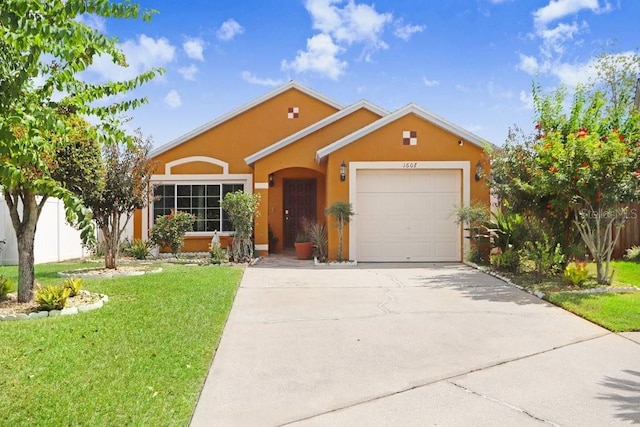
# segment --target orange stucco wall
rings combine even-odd
[[[245,163],[244,158],[277,141],[308,126],[337,111],[335,108],[293,88],[252,108],[185,142],[157,156],[154,160],[159,162],[157,169],[158,173],[164,173],[164,163],[178,159],[194,156],[210,156],[224,161],[229,164],[229,174],[245,174],[252,173],[252,168]],[[293,119],[287,119],[287,112],[289,107],[299,107],[299,118]],[[180,173],[200,173],[189,170],[181,169]]]
[[[486,172],[488,172],[488,165],[482,148],[469,142],[459,146],[458,142],[461,138],[428,122],[413,114],[408,114],[380,129],[371,133],[333,153],[325,160],[327,173],[327,204],[329,205],[337,201],[349,201],[349,177],[342,183],[337,172],[342,161],[348,163],[354,161],[469,161],[471,170],[470,199],[489,203],[489,192],[485,179],[477,182],[473,178],[476,162],[481,161]],[[329,258],[335,258],[337,253],[337,230],[333,227],[329,227]],[[403,145],[402,140],[403,131],[417,131],[418,144],[413,146],[409,145]],[[345,232],[345,238],[343,256],[348,257],[349,235],[348,228]]]
[[[260,215],[256,220],[255,238],[257,244],[268,244],[268,226],[271,226],[273,233],[279,240],[277,246],[271,250],[282,251],[284,222],[283,201],[283,179],[315,178],[317,195],[317,213],[316,217],[319,222],[324,222],[324,209],[326,205],[326,192],[324,175],[326,165],[316,163],[316,151],[321,148],[379,119],[379,115],[363,108],[279,150],[275,153],[256,162],[254,166],[254,179],[258,182],[267,182],[270,174],[274,176],[274,186],[270,187],[268,191],[261,191]]]
[[[316,163],[316,151],[378,120],[380,116],[364,107],[258,160],[253,164],[247,165],[245,158],[336,112],[335,108],[295,88],[291,88],[270,99],[156,156],[154,160],[158,161],[157,174],[165,174],[165,163],[194,156],[212,157],[229,164],[228,174],[246,174],[252,176],[253,188],[246,189],[260,195],[259,215],[255,223],[255,244],[264,249],[268,244],[268,226],[279,240],[273,251],[281,251],[283,242],[283,183],[285,179],[315,179],[317,195],[317,221],[329,224],[329,257],[335,260],[337,252],[337,232],[330,219],[325,216],[324,209],[336,201],[349,201],[350,176],[344,182],[340,181],[339,168],[343,161],[348,164],[355,161],[468,161],[470,165],[470,191],[472,200],[489,202],[489,192],[484,179],[477,183],[473,178],[475,164],[480,160],[488,173],[488,165],[481,148],[469,142],[459,145],[460,137],[440,128],[413,114],[406,115],[332,153],[320,162]],[[199,160],[177,165],[171,169],[172,175],[222,174],[222,167]],[[205,251],[209,245],[211,236],[187,236],[184,251]],[[418,144],[414,146],[402,145],[402,132],[417,131]],[[141,211],[134,214],[134,236],[143,236]],[[288,107],[299,107],[299,119],[287,119]],[[345,232],[343,255],[348,258],[349,238],[349,226]],[[270,174],[273,178],[273,186],[267,186]]]

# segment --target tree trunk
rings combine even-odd
[[[35,275],[34,270],[34,244],[37,224],[41,210],[48,197],[44,196],[41,201],[37,204],[36,196],[27,190],[17,190],[9,191],[5,190],[4,194],[16,236],[18,247],[18,302],[27,302],[32,301]],[[21,207],[23,212],[18,212]]]
[[[117,259],[120,243],[120,235],[119,216],[118,212],[112,212],[109,220],[107,220],[101,229],[103,235],[105,246],[105,268],[110,269],[117,269]]]
[[[338,248],[337,261],[342,263],[343,259],[343,234],[344,224],[342,219],[340,217],[338,225]]]

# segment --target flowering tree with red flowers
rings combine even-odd
[[[514,134],[503,150],[492,154],[492,182],[495,192],[515,211],[527,213],[545,221],[555,235],[578,233],[597,265],[597,281],[602,284],[610,284],[609,262],[624,223],[636,212],[629,212],[625,205],[640,199],[640,115],[631,107],[611,104],[603,91],[589,91],[584,87],[578,87],[575,93],[569,112],[565,113],[567,93],[563,87],[549,94],[543,94],[539,88],[534,88],[536,129],[533,135],[523,138],[524,143],[517,143],[519,135]]]

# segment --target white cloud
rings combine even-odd
[[[266,86],[278,86],[284,83],[279,79],[261,78],[252,73],[248,71],[243,71],[241,74],[242,78],[247,82],[251,84]]]
[[[550,0],[549,4],[533,12],[535,27],[545,27],[550,23],[570,15],[574,15],[584,9],[588,9],[595,13],[599,13],[611,9],[607,3],[602,9],[599,4],[599,0]]]
[[[456,91],[467,94],[471,93],[471,90],[467,87],[461,84],[456,84],[454,87]]]
[[[205,44],[203,40],[198,38],[191,38],[183,43],[183,49],[188,57],[195,60],[204,61],[203,53]]]
[[[336,80],[344,73],[347,63],[338,59],[337,56],[343,49],[335,44],[330,35],[324,34],[317,34],[307,40],[307,51],[299,51],[295,59],[291,61],[282,60],[281,67],[284,70],[292,70],[299,73],[306,72],[314,72],[332,79]]]
[[[522,54],[519,54],[520,58],[520,61],[517,68],[527,73],[528,74],[533,75],[537,74],[540,69],[540,66],[537,59],[533,56],[526,55]]]
[[[381,37],[386,26],[393,21],[393,15],[389,13],[378,13],[373,6],[362,4],[356,4],[354,0],[348,0],[347,4],[341,8],[336,5],[343,2],[340,0],[307,0],[305,5],[312,18],[313,28],[332,36],[337,43],[344,43],[348,45],[356,43],[364,43],[368,49],[384,49],[388,47]]]
[[[195,76],[198,72],[199,71],[198,67],[193,64],[192,64],[187,67],[182,67],[178,69],[178,71],[182,76],[185,80],[195,81]]]
[[[579,34],[580,30],[588,28],[586,22],[579,26],[576,22],[574,22],[570,24],[559,23],[555,28],[549,29],[544,29],[539,32],[539,36],[543,39],[543,45],[540,51],[546,56],[551,57],[555,55],[560,55],[564,54],[565,48],[565,43],[574,39],[575,36]]]
[[[165,38],[154,39],[143,34],[138,37],[138,40],[127,40],[120,46],[127,59],[128,67],[122,67],[114,63],[110,57],[104,55],[95,58],[94,63],[88,68],[87,72],[97,74],[100,79],[115,81],[131,79],[143,72],[155,67],[161,67],[173,61],[175,57],[175,47]]]
[[[172,90],[167,93],[163,100],[164,102],[169,108],[174,109],[180,107],[182,104],[182,100],[180,95],[176,90]]]
[[[490,96],[496,98],[509,99],[513,98],[513,93],[511,90],[507,89],[503,89],[499,87],[493,82],[489,82],[486,87],[486,89]]]
[[[440,85],[439,81],[435,80],[430,80],[425,77],[423,77],[423,83],[428,87],[435,87]]]
[[[394,31],[394,35],[399,38],[407,42],[411,37],[414,34],[422,32],[427,28],[423,25],[413,25],[409,24],[403,25],[402,20],[396,21],[396,27]]]
[[[533,110],[534,108],[533,96],[528,94],[523,90],[519,93],[519,98],[523,109],[528,110]]]
[[[101,33],[106,33],[106,21],[103,17],[92,14],[84,14],[77,16],[76,21],[82,23],[91,28]]]
[[[236,37],[244,32],[244,28],[236,21],[231,18],[221,24],[216,33],[217,38],[223,41],[230,41]]]

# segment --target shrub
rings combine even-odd
[[[149,254],[149,242],[141,239],[134,239],[128,248],[126,248],[126,253],[136,259],[140,260],[144,260]]]
[[[15,292],[16,289],[15,284],[16,283],[11,280],[0,275],[0,301],[4,300],[7,296],[7,294],[14,292]]]
[[[490,255],[490,261],[492,266],[499,270],[509,271],[510,272],[517,273],[519,269],[520,263],[520,253],[512,248],[509,248],[503,252]]]
[[[68,298],[70,294],[70,290],[63,286],[47,286],[42,288],[38,288],[35,292],[35,302],[38,304],[39,308],[47,311],[54,310],[59,310],[65,307]]]
[[[176,257],[183,245],[186,232],[193,230],[193,224],[195,217],[187,212],[177,211],[173,211],[169,214],[156,218],[155,223],[150,232],[150,241],[152,245],[163,246],[171,248],[171,251]]]
[[[633,247],[626,249],[625,253],[624,258],[630,261],[640,262],[640,246],[633,246]]]
[[[70,297],[74,297],[79,294],[80,291],[82,287],[82,278],[66,278],[63,283],[63,287],[69,289],[69,295]]]
[[[307,234],[312,244],[314,249],[314,253],[317,257],[320,262],[327,262],[327,257],[328,235],[326,225],[318,223],[313,223],[308,226]]]
[[[550,243],[548,238],[545,235],[544,238],[540,240],[526,242],[523,251],[523,255],[528,259],[534,263],[535,272],[539,278],[545,275],[558,275],[562,270],[563,265],[565,258],[559,243],[554,246]]]
[[[564,271],[563,277],[566,283],[575,287],[580,286],[589,279],[589,274],[587,268],[587,262],[582,262],[576,261],[568,265],[567,265]]]
[[[486,264],[486,259],[485,252],[481,250],[475,246],[471,246],[465,256],[465,260],[472,263],[477,264]]]
[[[250,261],[253,256],[253,250],[254,246],[252,240],[254,219],[259,215],[258,208],[260,198],[260,194],[249,194],[239,190],[238,191],[226,194],[221,202],[221,206],[228,216],[234,228],[234,237],[231,254],[234,261],[239,262]]]
[[[228,262],[229,258],[227,250],[226,250],[221,247],[219,242],[214,242],[209,248],[209,253],[211,257],[211,264],[220,264],[224,262]]]

